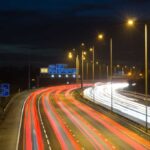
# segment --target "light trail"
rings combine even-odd
[[[126,96],[122,95],[117,91],[120,89],[122,89],[128,86],[128,84],[126,83],[112,83],[112,97],[113,107],[113,111],[118,113],[130,119],[132,119],[137,122],[143,125],[145,125],[146,115],[146,107],[144,104],[140,104],[138,99],[134,98],[130,98]],[[107,84],[96,84],[96,86],[94,87],[90,87],[84,90],[84,97],[90,100],[93,100],[94,102],[99,104],[105,107],[110,109],[111,105],[111,84],[109,83],[105,83]],[[148,105],[147,107],[148,113],[147,117],[148,123],[148,127],[150,127],[150,108]]]
[[[75,141],[72,136],[69,132],[67,128],[65,127],[63,122],[62,122],[60,117],[58,115],[55,109],[51,103],[49,103],[49,93],[46,93],[45,97],[43,97],[42,102],[43,107],[46,114],[48,118],[49,122],[51,125],[54,131],[61,146],[61,149],[67,150],[68,148],[68,150],[73,149],[79,149],[79,146]]]
[[[99,112],[77,100],[71,93],[74,89],[80,88],[80,85],[63,85],[61,86],[56,86],[35,91],[31,94],[26,102],[24,109],[24,116],[22,130],[23,128],[22,136],[22,140],[23,138],[21,149],[27,150],[31,150],[58,149],[66,150],[95,149],[103,149],[101,150],[110,149],[121,149],[123,148],[141,150],[149,149],[150,145],[145,139],[139,136],[133,132],[119,124],[104,114]]]
[[[97,112],[91,108],[84,104],[79,102],[80,101],[75,100],[73,96],[69,95],[71,96],[68,95],[71,103],[72,103],[77,107],[83,111],[87,113],[87,116],[91,116],[94,120],[99,122],[99,126],[100,124],[104,125],[105,129],[107,129],[115,135],[121,139],[129,145],[135,149],[140,150],[138,149],[142,149],[144,148],[140,146],[143,145],[147,145],[147,147],[150,147],[150,142],[149,142],[141,137],[140,137],[128,129],[124,127],[118,123],[114,121],[105,115],[101,113]],[[140,143],[141,145],[138,144]]]
[[[24,109],[24,114],[23,131],[23,149],[26,150],[31,150],[35,149],[44,150],[44,144],[42,136],[42,132],[41,131],[39,119],[36,104],[37,96],[47,90],[43,89],[45,90],[39,90],[31,94],[26,102]]]

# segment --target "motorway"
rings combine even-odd
[[[88,89],[84,90],[84,97],[88,99],[93,100],[97,103],[106,107],[110,110],[111,106],[113,107],[113,111],[130,119],[134,121],[143,125],[145,125],[146,115],[146,108],[144,99],[145,97],[140,95],[126,92],[122,92],[120,94],[119,90],[124,88],[128,86],[128,83],[124,82],[125,83],[112,83],[112,86],[109,82],[107,83],[96,83],[94,87],[86,88]],[[150,105],[147,105],[147,117],[148,127],[150,127]],[[149,104],[149,103],[150,102],[146,103]],[[124,95],[122,94],[124,93]],[[112,98],[112,102],[111,100]]]
[[[32,93],[28,98],[25,103],[24,112],[21,131],[20,137],[19,148],[21,150],[60,150],[60,149],[65,150],[92,150],[96,149],[99,150],[116,149],[123,150],[123,149],[127,150],[134,149],[139,150],[150,149],[150,142],[127,128],[121,125],[114,120],[110,118],[105,114],[94,109],[78,100],[73,96],[72,91],[80,87],[79,85],[63,85],[61,86],[55,86],[43,89],[38,90]]]

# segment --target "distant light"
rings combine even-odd
[[[69,77],[67,73],[65,76],[67,79]]]
[[[63,76],[59,75],[57,76],[60,78]]]
[[[85,57],[85,56],[82,56],[83,60],[87,59]]]
[[[128,74],[127,74],[129,77],[132,76],[132,72],[128,72]]]
[[[132,19],[128,19],[127,22],[128,27],[129,26],[133,26],[134,24],[134,20]]]
[[[132,83],[132,86],[136,86],[136,83]]]
[[[69,84],[68,80],[66,83],[67,84]]]
[[[52,75],[51,74],[51,78],[54,78],[56,76]]]
[[[138,75],[141,77],[144,75],[141,73]]]
[[[45,74],[43,73],[48,73],[48,68],[40,68],[40,73]]]
[[[125,88],[129,86],[129,83],[125,82],[123,83],[113,83],[112,85],[114,90],[115,88],[115,90],[121,88]],[[109,87],[111,83],[108,83]]]
[[[92,52],[93,50],[93,48],[91,48],[88,50]]]
[[[35,81],[35,79],[32,79],[32,81]]]
[[[85,44],[83,43],[81,43],[81,46],[85,46]]]
[[[131,67],[134,69],[135,69],[135,66]]]
[[[99,63],[97,60],[96,64],[98,65]]]
[[[101,39],[99,40],[103,39],[103,34],[99,34],[98,37],[98,39]]]
[[[69,51],[68,58],[71,59],[73,58],[73,54],[70,52]]]
[[[73,77],[74,78],[77,76],[74,74]]]
[[[117,67],[118,68],[121,66],[118,64]]]
[[[85,56],[87,54],[85,50],[83,53]]]

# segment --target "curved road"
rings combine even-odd
[[[24,112],[21,132],[19,145],[19,149],[28,150],[60,150],[58,149],[67,150],[81,149],[84,150],[95,150],[119,149],[121,150],[126,149],[128,150],[133,149],[142,150],[146,149],[150,149],[150,142],[144,139],[128,129],[121,125],[116,122],[102,113],[98,112],[90,107],[84,104],[77,100],[72,96],[71,91],[80,87],[79,85],[65,85],[63,86],[56,86],[43,89],[32,93],[27,100],[24,108]]]
[[[137,95],[130,97],[128,95],[126,91],[126,95],[121,94],[119,91],[121,89],[128,86],[129,85],[125,82],[121,83],[113,83],[112,86],[112,95],[111,92],[111,84],[109,83],[96,83],[96,86],[87,88],[84,91],[84,97],[91,100],[94,98],[94,102],[95,102],[98,104],[102,105],[107,108],[110,109],[111,105],[111,102],[114,103],[112,104],[113,108],[113,111],[130,119],[140,124],[145,125],[146,115],[146,109],[145,102],[143,99],[145,98],[143,94],[143,98],[141,101],[141,97],[140,95],[140,99],[138,95]],[[150,107],[148,104],[147,109],[147,118],[148,126],[150,129]],[[111,96],[112,98],[112,102],[111,100]]]

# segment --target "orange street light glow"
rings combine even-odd
[[[117,65],[117,68],[121,67],[119,66],[121,65]]]
[[[141,73],[138,75],[141,77],[144,75]]]
[[[86,59],[84,55],[83,58],[84,61]]]
[[[84,51],[83,54],[84,55],[88,54]]]
[[[70,52],[69,51],[68,58],[70,59],[74,58],[73,57],[72,53]]]
[[[92,52],[93,50],[93,48],[88,49]]]
[[[134,24],[134,20],[132,19],[128,19],[127,24],[129,26],[133,26]]]
[[[99,40],[103,39],[103,34],[99,34],[98,37],[98,39],[101,39]]]
[[[128,72],[127,76],[128,74],[128,76],[132,76],[132,72]]]

